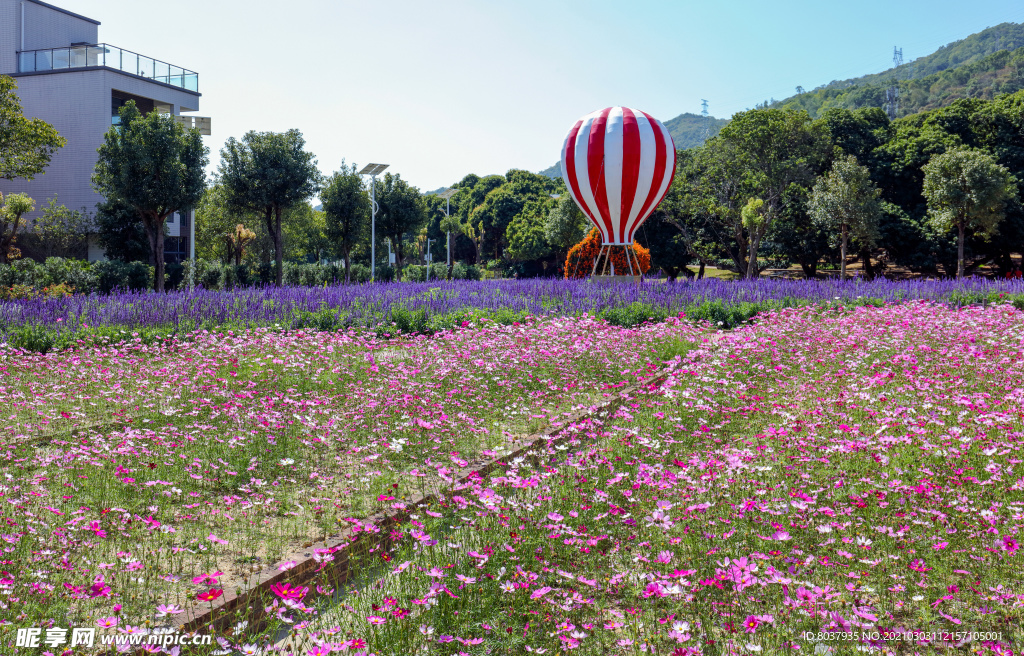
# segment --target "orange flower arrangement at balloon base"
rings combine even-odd
[[[565,278],[583,278],[591,275],[595,261],[601,251],[602,241],[599,231],[593,227],[583,240],[570,249],[565,262]],[[650,251],[634,241],[630,247],[632,251],[627,262],[626,248],[622,246],[612,246],[610,260],[614,267],[615,272],[619,275],[628,275],[631,269],[631,263],[634,275],[639,275],[648,271],[651,266]],[[603,270],[605,266],[605,255],[602,255],[599,265]],[[638,262],[640,271],[637,271]]]

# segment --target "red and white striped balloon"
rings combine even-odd
[[[599,230],[606,246],[632,244],[635,231],[654,210],[666,195],[675,172],[675,147],[671,136],[662,123],[644,112],[626,107],[612,107],[590,113],[577,121],[567,135],[562,148],[561,168],[563,177],[575,202]]]

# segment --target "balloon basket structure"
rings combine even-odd
[[[621,283],[625,282],[639,284],[642,280],[642,270],[636,254],[631,248],[632,244],[603,244],[595,259],[590,278],[591,282],[604,283]],[[626,260],[629,266],[629,270],[616,272],[614,264],[611,260],[612,251],[619,248],[624,250]]]

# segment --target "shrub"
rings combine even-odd
[[[154,276],[153,267],[141,262],[100,261],[91,265],[97,281],[97,292],[108,293],[116,289],[125,290],[143,290],[151,288]]]

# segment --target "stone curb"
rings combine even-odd
[[[206,629],[212,632],[242,618],[249,622],[247,629],[266,626],[266,611],[261,607],[247,606],[270,590],[271,586],[287,582],[292,585],[302,585],[324,570],[334,585],[339,586],[352,577],[350,558],[378,549],[384,554],[391,545],[390,530],[409,518],[410,510],[389,510],[368,515],[361,522],[376,525],[381,530],[371,534],[346,530],[326,541],[318,542],[285,556],[284,560],[262,570],[250,579],[250,587],[241,593],[225,590],[222,596],[207,609],[198,611],[195,606],[176,618],[172,629],[185,633]],[[512,443],[509,447],[512,451],[499,458],[480,458],[453,473],[454,485],[467,483],[472,477],[485,476],[496,468],[506,466],[506,461],[527,455],[540,447],[568,440],[571,435],[561,435],[571,426],[583,420],[610,415],[632,394],[640,389],[660,387],[676,367],[670,364],[655,369],[646,380],[625,387],[594,411],[579,413],[567,418],[562,426],[537,433]],[[439,492],[447,488],[435,488],[412,498],[407,504],[412,509],[435,501]],[[319,566],[311,555],[316,549],[334,549],[334,560]],[[283,571],[279,569],[281,564],[290,560],[298,561],[298,565]],[[241,617],[235,617],[234,612],[245,607],[246,611]]]

